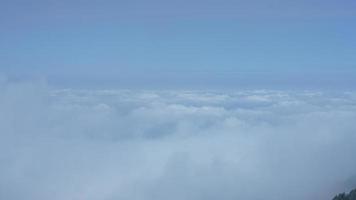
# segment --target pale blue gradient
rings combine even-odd
[[[150,1],[127,1],[35,0],[31,1],[9,0],[0,0],[0,73],[10,78],[17,79],[44,77],[49,83],[62,86],[135,87],[225,87],[229,88],[242,87],[253,87],[352,88],[356,83],[356,2],[349,0],[340,1],[324,0],[279,1],[255,0],[251,1],[233,0],[219,1],[215,0],[169,1],[158,0]]]

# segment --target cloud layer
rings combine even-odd
[[[36,200],[85,200],[170,200],[261,199],[288,200],[329,199],[336,193],[355,186],[356,162],[354,158],[356,150],[356,92],[339,92],[305,91],[301,92],[260,90],[246,91],[192,91],[104,90],[54,90],[43,84],[28,83],[14,84],[3,81],[0,86],[0,198],[11,200],[23,199]]]

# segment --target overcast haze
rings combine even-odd
[[[356,188],[356,55],[356,0],[172,0],[100,0],[0,0],[0,199],[10,200],[245,200],[331,200],[335,194]]]

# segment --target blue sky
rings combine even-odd
[[[10,78],[18,79],[40,77],[45,77],[49,83],[66,87],[77,86],[143,87],[149,85],[155,87],[169,86],[184,87],[271,87],[341,87],[352,88],[356,81],[356,2],[349,0],[336,1],[328,0],[302,0],[298,1],[284,0],[269,1],[265,0],[225,0],[221,1],[213,0],[179,0],[127,1],[35,0],[31,1],[11,0],[0,0],[0,72]]]

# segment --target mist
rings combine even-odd
[[[31,82],[15,83],[4,80],[0,86],[0,198],[11,200],[64,200],[147,200],[184,199],[188,200],[239,199],[303,200],[320,199],[331,199],[334,194],[356,186],[356,161],[353,156],[356,151],[356,93],[345,91],[334,92],[320,91],[243,90],[234,91],[184,90],[93,90],[55,89],[45,83]]]

